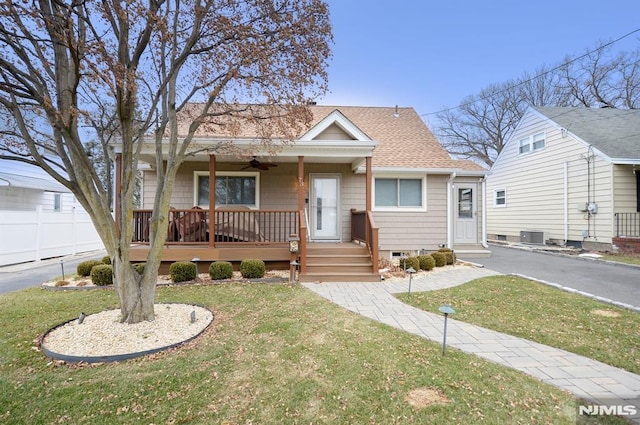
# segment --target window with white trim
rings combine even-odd
[[[519,140],[519,154],[524,154],[537,151],[544,149],[546,144],[544,131],[533,135]]]
[[[243,206],[251,208],[259,208],[259,172],[217,172],[215,181],[216,185],[215,191],[216,206]],[[195,182],[195,205],[203,207],[209,207],[209,174],[206,172],[195,172],[194,180]]]
[[[423,210],[426,206],[425,198],[425,191],[426,183],[424,178],[395,178],[379,177],[374,179],[374,205],[377,210],[415,210],[419,209]]]
[[[494,192],[494,206],[497,207],[506,207],[506,190],[504,189],[496,189]]]

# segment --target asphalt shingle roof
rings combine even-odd
[[[392,107],[336,106],[312,105],[308,107],[312,115],[312,119],[309,125],[298,137],[300,137],[333,112],[337,110],[369,137],[379,143],[373,152],[372,167],[404,168],[409,169],[447,169],[482,172],[487,170],[473,161],[453,159],[437,140],[414,109],[410,107]],[[250,138],[256,136],[257,130],[248,125],[234,126],[230,118],[220,118],[227,124],[223,126],[218,125],[210,126],[205,123],[196,133],[197,137],[229,137]],[[185,135],[190,121],[189,117],[196,114],[199,104],[192,104],[182,115],[180,126],[180,133]]]
[[[629,110],[609,108],[581,108],[559,107],[534,107],[533,109],[550,119],[613,159],[640,159],[640,110]]]

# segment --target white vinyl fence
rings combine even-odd
[[[71,212],[46,212],[39,206],[31,211],[12,211],[0,210],[0,266],[44,259],[95,250],[105,249],[88,214],[83,210],[77,211],[76,207]]]

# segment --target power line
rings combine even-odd
[[[612,45],[640,31],[640,27],[618,38],[600,46],[599,47],[573,59],[562,63],[562,64],[528,79],[486,96],[480,97],[472,101],[461,104],[457,106],[443,109],[435,112],[420,114],[421,117],[429,116],[461,108],[475,103],[479,101],[486,100],[496,95],[510,90],[533,81],[552,72],[556,71],[562,67],[584,58],[596,52]]]

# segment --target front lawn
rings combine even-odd
[[[78,316],[80,311],[91,313],[117,306],[113,290],[69,291],[47,291],[37,288],[0,295],[0,424],[132,424],[158,424],[179,423],[204,424],[414,424],[498,423],[521,424],[575,424],[575,399],[568,394],[518,372],[452,349],[443,358],[440,345],[361,317],[340,308],[301,287],[258,284],[249,285],[228,284],[222,285],[166,287],[158,289],[156,301],[204,304],[215,312],[215,323],[199,338],[179,349],[121,363],[92,365],[68,365],[52,362],[34,349],[34,339],[54,325]],[[609,418],[604,423],[626,423],[618,418]]]
[[[401,300],[425,311],[438,312],[438,307],[449,303],[456,312],[452,318],[569,351],[636,373],[640,373],[640,314],[518,277],[501,275],[479,279],[460,286],[444,290],[398,295]]]

